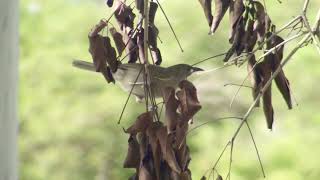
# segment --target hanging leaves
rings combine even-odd
[[[108,83],[113,82],[114,82],[114,80],[110,71],[114,72],[116,71],[118,66],[118,62],[116,58],[116,54],[115,49],[111,46],[110,41],[110,39],[99,34],[102,30],[102,29],[106,27],[108,25],[103,21],[101,20],[90,32],[88,36],[89,40],[89,52],[91,53],[95,68],[97,72],[101,72],[107,81]],[[107,61],[109,65],[109,67],[107,67],[107,66]]]
[[[135,15],[133,12],[132,8],[131,8],[121,1],[119,0],[117,0],[117,2],[115,6],[112,7],[114,7],[114,11],[115,17],[119,25],[121,30],[127,33],[128,33],[133,29],[134,23]]]
[[[166,120],[168,129],[168,133],[171,134],[174,130],[175,132],[178,121],[178,116],[177,109],[179,105],[179,103],[177,99],[175,97],[175,89],[171,87],[167,87],[164,92],[165,111]]]

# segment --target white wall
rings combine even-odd
[[[17,94],[18,72],[18,9],[18,0],[0,0],[0,180],[17,180],[17,135],[18,131],[17,110]]]

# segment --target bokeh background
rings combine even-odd
[[[121,168],[127,149],[127,135],[123,133],[122,127],[128,127],[144,108],[144,104],[136,104],[133,97],[130,101],[121,125],[116,124],[127,95],[119,87],[106,83],[101,75],[76,69],[71,66],[73,58],[89,60],[87,33],[100,19],[109,17],[111,10],[105,4],[104,0],[20,0],[20,37],[21,41],[20,66],[20,137],[19,141],[20,161],[20,180],[88,180],[127,179],[134,171]],[[294,109],[289,111],[278,90],[273,85],[273,98],[275,113],[275,129],[271,132],[267,129],[262,110],[257,108],[249,119],[257,143],[268,179],[277,180],[315,180],[320,178],[320,111],[319,83],[320,75],[320,56],[312,45],[300,50],[286,67],[285,71],[298,104]],[[201,7],[197,0],[188,1],[161,1],[182,43],[185,52],[181,53],[162,14],[158,11],[156,22],[163,42],[160,46],[165,66],[181,63],[194,63],[201,59],[226,51],[230,45],[227,41],[229,30],[227,14],[215,36],[207,36],[208,28]],[[203,108],[196,116],[193,127],[201,123],[225,116],[240,116],[244,114],[252,101],[250,89],[243,88],[232,109],[228,105],[237,88],[232,86],[224,87],[225,83],[240,83],[246,74],[246,66],[232,67],[213,72],[194,78]],[[188,135],[188,143],[191,148],[192,160],[190,164],[194,179],[200,179],[204,172],[213,164],[239,124],[239,120],[214,121]],[[235,144],[232,178],[236,180],[263,179],[248,130],[244,126]],[[267,2],[267,8],[272,19],[278,27],[300,12],[304,0],[282,0],[282,5],[275,0]],[[313,0],[308,11],[310,22],[314,21],[320,2]],[[205,69],[213,69],[223,65],[221,58],[198,65]],[[217,168],[223,175],[227,174],[229,153],[228,151]],[[294,42],[285,47],[287,53],[297,42]],[[287,36],[288,31],[281,35]]]

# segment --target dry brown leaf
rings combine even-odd
[[[169,134],[170,134],[176,130],[176,126],[178,121],[178,116],[177,109],[179,105],[179,101],[175,98],[175,89],[171,87],[167,87],[164,91],[165,112],[168,135]]]
[[[181,89],[177,94],[177,96],[180,102],[180,106],[182,115],[182,119],[187,121],[193,117],[201,108],[201,106],[198,100],[197,95],[197,91],[193,84],[190,82],[186,80],[179,82],[179,86]]]
[[[117,59],[116,51],[112,46],[110,40],[110,38],[108,37],[104,37],[104,46],[106,50],[105,54],[106,60],[112,72],[115,73],[118,67],[119,61]]]
[[[254,31],[258,33],[258,38],[260,42],[264,36],[266,32],[266,18],[267,14],[265,12],[264,6],[258,1],[252,1],[255,11],[256,19],[254,25]]]
[[[95,68],[97,72],[102,72],[103,76],[104,76],[108,83],[113,82],[114,82],[114,80],[109,68],[108,68],[106,63],[108,59],[113,58],[112,55],[112,51],[112,47],[106,46],[108,39],[109,38],[101,36],[99,33],[102,29],[106,27],[107,24],[103,21],[101,20],[90,32],[88,36],[89,40],[89,51],[92,57]],[[115,58],[115,64],[112,64],[113,66],[111,70],[114,71],[117,69],[117,61]],[[111,53],[111,54],[107,54],[110,53]]]
[[[202,7],[208,23],[209,25],[209,27],[211,27],[213,18],[212,14],[212,10],[211,3],[212,5],[212,0],[199,0],[200,3]]]
[[[237,30],[237,25],[242,16],[243,13],[245,9],[244,10],[244,5],[242,0],[231,0],[230,2],[229,15],[231,27],[231,29],[229,38],[229,42],[232,43]]]
[[[225,13],[229,7],[230,1],[233,1],[231,0],[215,0],[215,9],[212,22],[211,27],[210,33],[213,34],[217,29],[219,25],[225,14]]]
[[[125,44],[123,40],[122,34],[118,32],[117,31],[114,27],[111,27],[109,30],[112,36],[116,46],[118,52],[118,56],[121,56],[125,48]]]
[[[159,141],[156,134],[157,130],[163,126],[161,122],[153,122],[152,125],[149,126],[146,133],[148,137],[149,142],[151,146],[153,157],[154,167],[156,174],[157,180],[161,179],[160,178],[160,174],[161,156],[161,150]]]
[[[153,120],[152,112],[147,112],[145,113],[144,113],[139,116],[138,117],[132,126],[131,126],[124,132],[131,134],[137,134],[139,132],[145,132],[148,127],[152,124]]]
[[[119,25],[121,30],[126,32],[127,33],[131,30],[133,29],[134,25],[135,14],[131,11],[133,11],[132,8],[126,5],[125,4],[125,3],[120,0],[116,0],[116,4],[113,6],[115,11],[114,14],[117,21]],[[127,30],[128,29],[130,30]]]
[[[124,162],[123,168],[138,168],[140,163],[140,155],[139,144],[135,136],[130,135],[128,142],[128,150],[126,158]]]
[[[254,53],[253,55],[249,56],[247,68],[248,72],[250,76],[250,80],[253,88],[252,91],[253,100],[255,100],[259,94],[262,87],[261,87],[262,85],[261,72],[259,72],[259,68],[254,68],[254,66],[257,62],[256,61]],[[254,106],[259,107],[260,103],[260,99],[256,104],[256,105]]]
[[[163,155],[163,159],[167,162],[170,168],[174,171],[178,173],[181,173],[181,168],[180,168],[176,158],[175,155],[174,151],[171,144],[171,138],[169,138],[167,131],[167,127],[164,126],[164,127],[158,129],[157,133],[157,137],[160,143],[161,150]]]

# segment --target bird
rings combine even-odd
[[[203,69],[186,64],[178,64],[171,66],[167,67],[163,67],[149,64],[148,67],[148,71],[150,75],[150,82],[151,91],[156,99],[157,98],[163,97],[163,92],[166,87],[172,87],[177,89],[180,82],[187,79],[191,75],[196,72],[203,71]],[[125,64],[119,64],[117,71],[112,74],[115,80],[120,86],[124,91],[129,92],[136,96],[137,100],[142,100],[145,96],[145,88],[144,77],[145,65],[138,63],[129,63]],[[73,66],[82,69],[92,71],[96,71],[93,63],[81,60],[73,60]]]

